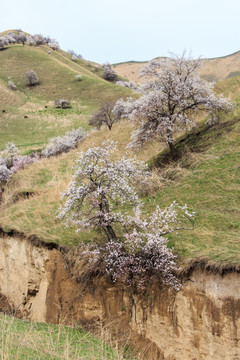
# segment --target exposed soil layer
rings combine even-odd
[[[9,236],[5,234],[0,239],[0,307],[2,311],[12,312],[21,317],[36,321],[72,324],[76,322],[96,330],[103,326],[110,327],[114,334],[124,339],[129,338],[134,339],[135,344],[140,344],[145,353],[144,359],[152,360],[156,359],[177,360],[240,359],[239,337],[240,325],[240,274],[235,272],[210,273],[205,269],[192,269],[185,276],[183,280],[183,288],[177,293],[165,288],[161,288],[154,286],[143,296],[136,295],[125,289],[111,283],[101,275],[93,277],[84,282],[77,281],[71,274],[64,260],[64,255],[57,247],[44,245],[43,243],[24,239],[16,234]]]

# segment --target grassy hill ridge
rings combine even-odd
[[[235,52],[235,53],[217,58],[213,58],[205,59],[205,63],[203,67],[199,71],[201,77],[209,81],[221,81],[235,76],[240,75],[240,51]],[[131,80],[138,82],[141,80],[138,76],[140,70],[143,65],[147,63],[147,62],[128,61],[123,63],[115,64],[112,66],[119,76],[125,77]]]

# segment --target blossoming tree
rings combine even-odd
[[[185,53],[182,57],[170,58],[151,61],[141,69],[140,75],[147,81],[136,90],[142,94],[141,98],[135,99],[131,98],[126,101],[121,99],[117,102],[113,111],[117,114],[135,121],[140,124],[139,129],[134,132],[130,146],[135,146],[140,147],[146,142],[154,138],[166,141],[173,156],[175,152],[173,135],[184,128],[193,126],[195,123],[194,115],[200,111],[209,113],[212,121],[216,120],[222,111],[226,112],[232,110],[232,104],[221,95],[217,96],[214,91],[214,83],[210,83],[199,78],[196,72],[203,62],[201,59],[193,60],[185,58]],[[137,87],[131,84],[131,89]],[[122,86],[128,86],[123,83]]]
[[[66,201],[59,214],[60,217],[75,225],[77,229],[86,228],[96,228],[104,232],[108,240],[116,240],[117,237],[114,228],[117,223],[124,226],[125,222],[124,218],[126,214],[125,205],[137,205],[140,201],[133,185],[138,182],[143,181],[146,176],[147,170],[145,165],[141,162],[134,159],[128,159],[125,157],[120,160],[114,161],[111,158],[112,152],[116,151],[116,144],[110,141],[105,143],[104,142],[102,147],[95,147],[89,149],[85,152],[80,153],[80,158],[76,161],[75,172],[73,177],[73,181],[70,185],[68,190],[64,195]]]
[[[116,144],[110,141],[102,144],[102,147],[95,147],[80,153],[80,157],[76,162],[75,171],[72,182],[63,197],[65,201],[64,205],[60,208],[58,217],[66,220],[68,225],[74,225],[78,231],[84,228],[93,228],[101,230],[106,237],[105,243],[100,247],[92,251],[88,249],[88,254],[97,261],[102,260],[105,264],[106,272],[111,276],[113,281],[122,281],[128,286],[136,285],[140,289],[145,289],[150,277],[155,275],[164,283],[178,289],[180,285],[174,273],[176,271],[175,258],[171,250],[167,246],[167,234],[185,227],[191,218],[192,214],[188,212],[187,207],[180,207],[175,202],[165,209],[161,209],[157,206],[153,213],[144,217],[141,213],[141,202],[136,191],[136,184],[146,181],[148,170],[143,163],[134,159],[123,158],[114,161],[111,156],[116,149]]]

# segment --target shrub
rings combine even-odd
[[[49,45],[49,47],[54,50],[56,51],[60,49],[60,47],[58,43],[59,42],[51,42],[47,44]]]
[[[77,61],[78,59],[78,57],[74,55],[73,54],[71,60],[73,61]]]
[[[7,38],[9,44],[13,44],[17,42],[16,41],[15,34],[11,32],[7,32],[9,33],[4,37]]]
[[[46,44],[47,42],[44,36],[40,34],[36,34],[32,36],[33,41],[36,46],[38,46]]]
[[[11,167],[13,164],[14,157],[15,158],[20,155],[20,152],[14,143],[9,142],[9,143],[6,144],[6,148],[3,150],[2,154],[2,158],[5,163],[5,165],[8,167],[6,168],[11,168]]]
[[[87,135],[87,134],[82,128],[78,128],[78,129],[67,132],[64,136],[60,137],[55,137],[51,139],[50,138],[50,143],[42,152],[42,156],[47,157],[54,156],[63,153],[65,153],[76,147]]]
[[[11,89],[11,90],[16,91],[17,89],[17,88],[14,82],[10,80],[9,82],[8,80],[8,84]]]
[[[191,222],[194,214],[189,212],[186,206],[181,207],[174,201],[169,207],[162,210],[158,205],[153,213],[144,218],[141,217],[140,207],[135,210],[135,216],[128,218],[127,223],[132,225],[131,230],[127,232],[122,240],[116,242],[112,241],[108,242],[106,247],[101,249],[100,256],[106,265],[106,271],[112,278],[113,282],[120,281],[129,286],[133,286],[141,291],[146,289],[149,283],[149,279],[160,281],[164,284],[173,287],[176,291],[181,287],[180,283],[176,276],[177,267],[175,262],[176,258],[171,249],[167,247],[168,240],[164,235],[184,228],[183,224]]]
[[[131,89],[137,92],[139,92],[139,86],[133,81],[124,81],[120,80],[122,81],[117,81],[116,84],[117,85]]]
[[[103,67],[103,73],[102,75],[103,79],[104,79],[111,82],[115,82],[117,79],[117,73],[114,71],[109,63],[105,63],[107,64],[103,64],[102,69]]]
[[[9,43],[7,38],[5,36],[1,36],[0,39],[0,48],[5,48],[3,47]]]
[[[76,80],[81,81],[82,79],[82,75],[78,74],[80,75],[76,75],[75,78]]]
[[[31,71],[25,73],[25,75],[26,81],[28,85],[32,86],[38,83],[39,82],[36,72],[32,70],[29,70]]]
[[[4,165],[0,165],[0,184],[2,185],[6,183],[7,183],[8,179],[9,180],[11,173],[11,171]]]
[[[74,56],[78,59],[82,59],[83,58],[81,54],[77,54],[74,50],[67,50],[67,51],[70,55]]]
[[[63,99],[56,99],[54,102],[55,107],[58,108],[64,108],[62,109],[70,108],[70,101]]]
[[[21,169],[25,169],[27,167],[31,164],[39,160],[39,156],[35,153],[29,156],[29,155],[24,156],[20,155],[14,158],[12,164],[11,171],[12,173],[16,173],[17,171]]]

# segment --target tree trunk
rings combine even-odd
[[[106,228],[106,232],[109,240],[115,240],[113,241],[117,240],[117,237],[114,230],[113,229],[111,225],[107,225]]]
[[[174,145],[172,134],[173,133],[169,130],[167,130],[167,141],[170,151],[171,156],[173,159],[176,155],[176,151]]]
[[[106,234],[109,241],[112,240],[117,240],[117,237],[114,230],[111,225],[107,224],[109,225],[103,226],[102,227],[102,228],[105,233]],[[109,203],[108,204],[108,200],[103,194],[102,199],[103,200],[99,203],[99,207],[100,211],[105,213],[106,214],[110,214]]]

